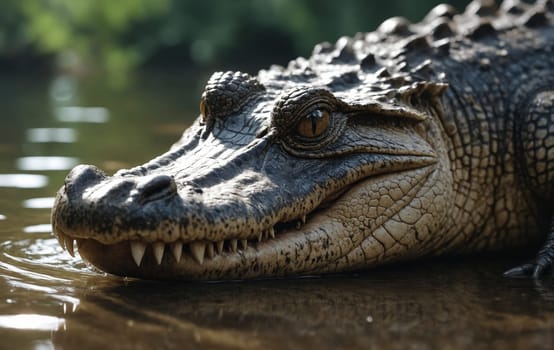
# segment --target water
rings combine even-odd
[[[101,77],[77,79],[69,76],[39,79],[35,77],[3,77],[0,86],[0,349],[96,349],[100,348],[149,349],[159,348],[288,349],[320,348],[324,349],[381,348],[400,349],[554,349],[554,284],[551,277],[540,281],[504,279],[501,272],[521,262],[521,258],[468,258],[412,263],[352,274],[305,278],[223,283],[154,282],[124,279],[103,274],[63,251],[51,234],[49,215],[55,192],[63,182],[67,170],[77,163],[93,163],[109,172],[141,163],[166,150],[196,114],[201,85],[207,77],[205,73],[173,72],[139,75],[125,88],[113,88]]]

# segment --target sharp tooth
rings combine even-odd
[[[181,262],[180,261],[182,254],[182,249],[183,243],[180,241],[176,241],[171,244],[171,250],[174,257],[177,262]]]
[[[306,215],[303,215],[301,219],[303,225],[304,224],[306,223]]]
[[[160,265],[162,261],[164,253],[165,245],[165,243],[161,242],[156,242],[152,244],[153,251],[157,264]]]
[[[131,241],[130,244],[132,257],[138,267],[140,265],[145,252],[146,246],[146,244],[142,242],[138,241]]]
[[[248,246],[248,244],[246,239],[243,239],[240,241],[241,243],[242,250],[246,250]]]
[[[297,230],[301,228],[302,227],[302,223],[300,220],[296,222],[296,228]]]
[[[65,242],[65,235],[61,233],[58,233],[56,237],[60,245],[64,250],[66,249]]]
[[[237,250],[237,239],[231,239],[230,242],[230,248],[232,252],[236,252]]]
[[[275,238],[275,231],[273,227],[271,229],[270,227],[269,233],[271,237],[271,238]]]
[[[206,247],[206,243],[204,242],[196,241],[190,243],[190,248],[193,258],[200,264],[202,264],[204,259],[204,255]]]
[[[67,250],[72,257],[75,257],[74,250],[74,240],[71,238],[67,236],[64,237],[65,242],[65,246]]]
[[[214,245],[212,242],[209,242],[208,241],[206,249],[207,247],[206,253],[208,258],[213,258],[215,254]]]
[[[257,239],[258,237],[258,242],[261,242],[263,240],[264,232],[261,232],[259,233]]]
[[[224,241],[222,240],[223,241],[218,241],[217,244],[217,250],[219,254],[222,254],[224,245]]]

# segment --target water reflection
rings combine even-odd
[[[23,208],[34,209],[48,209],[52,208],[53,205],[55,200],[55,197],[41,197],[39,198],[32,198],[24,200],[22,203]]]
[[[472,344],[487,344],[486,348],[532,348],[548,348],[553,339],[554,307],[550,298],[554,289],[553,283],[545,283],[539,288],[527,279],[511,280],[502,277],[501,272],[515,263],[510,260],[458,260],[420,262],[416,265],[402,265],[354,274],[298,279],[287,279],[226,283],[153,282],[119,278],[98,273],[63,251],[52,237],[34,239],[0,243],[0,283],[3,278],[9,286],[2,298],[10,297],[0,314],[7,315],[19,313],[23,305],[33,305],[34,315],[46,315],[64,322],[52,335],[52,344],[58,348],[98,349],[116,343],[120,349],[153,348],[177,348],[187,343],[187,348],[258,349],[314,348],[323,349],[380,348],[405,349],[407,343],[414,348],[466,348]]]
[[[60,107],[57,109],[56,116],[57,120],[64,122],[74,122],[97,123],[106,123],[109,119],[109,113],[107,109],[103,107],[88,107],[70,106],[65,107]]]
[[[542,299],[550,302],[554,302],[554,280],[551,280],[553,279],[545,281],[541,280],[537,280],[533,281],[534,283],[535,290],[541,295]],[[551,321],[554,323],[554,320]],[[553,337],[554,339],[554,334]]]
[[[45,330],[55,331],[59,330],[65,324],[65,320],[63,319],[46,315],[30,314],[21,314],[17,315],[0,315],[0,327],[5,328],[19,329],[34,330],[40,330],[47,331]]]
[[[16,160],[16,165],[17,169],[27,171],[42,171],[63,170],[67,170],[72,168],[80,162],[77,158],[70,157],[52,156],[30,156],[28,157],[21,157]]]
[[[73,281],[88,275],[97,275],[84,264],[80,259],[74,258],[62,250],[57,241],[48,234],[48,238],[32,238],[15,241],[5,241],[0,243],[0,282],[3,280],[9,288],[3,296],[0,292],[0,299],[8,295],[13,301],[11,307],[4,307],[0,312],[5,314],[11,309],[22,311],[22,306],[34,304],[42,305],[34,312],[46,307],[52,312],[52,306],[60,306],[70,304],[69,310],[75,310],[80,302],[74,295]]]
[[[76,142],[77,138],[77,134],[75,130],[70,128],[31,128],[26,131],[26,137],[29,142],[38,143],[47,143],[51,142],[68,143],[72,143]]]
[[[48,179],[45,175],[31,174],[0,174],[0,187],[15,188],[40,188],[45,187],[48,183]]]
[[[468,263],[439,261],[423,263],[416,267],[401,266],[356,274],[307,279],[268,280],[243,283],[161,283],[115,279],[89,290],[80,290],[80,305],[76,312],[66,315],[66,329],[53,334],[53,343],[61,347],[70,347],[85,339],[87,344],[117,343],[124,349],[159,347],[162,338],[166,347],[178,347],[184,343],[189,348],[338,349],[375,348],[406,349],[408,344],[415,349],[466,348],[472,344],[484,344],[483,348],[549,348],[553,341],[554,307],[543,299],[528,280],[510,281],[491,270],[503,271],[506,261],[486,262],[491,271],[482,271],[483,262]],[[103,342],[87,337],[89,327],[97,332],[94,337],[101,337]],[[90,277],[88,285],[96,285],[97,279]],[[114,328],[124,330],[123,334],[113,332]]]
[[[28,233],[51,233],[52,231],[52,227],[50,223],[46,224],[40,224],[27,226],[23,228],[23,232]]]

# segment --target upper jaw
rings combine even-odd
[[[53,228],[74,239],[94,239],[103,244],[114,244],[124,241],[138,240],[150,243],[157,242],[169,243],[179,240],[186,242],[202,240],[215,242],[225,240],[260,240],[270,235],[285,224],[295,226],[304,224],[309,216],[323,203],[325,206],[357,182],[376,175],[415,169],[435,163],[436,159],[430,156],[368,154],[354,156],[351,161],[331,160],[323,167],[321,161],[312,161],[319,166],[311,166],[311,160],[304,160],[305,164],[292,170],[273,162],[256,171],[250,169],[203,189],[189,179],[175,179],[162,170],[146,176],[90,176],[99,172],[95,167],[82,165],[77,167],[69,174],[65,185],[58,192],[52,215]],[[298,179],[301,174],[306,177]]]
[[[317,208],[321,195],[313,190],[305,195],[297,193],[294,199],[286,190],[260,179],[255,187],[264,188],[264,192],[247,197],[243,194],[222,194],[218,188],[214,189],[218,194],[199,193],[182,185],[178,191],[163,190],[163,194],[158,194],[147,200],[136,192],[143,186],[119,186],[130,180],[113,177],[99,182],[79,193],[69,190],[67,185],[58,191],[52,214],[52,222],[55,234],[64,248],[71,246],[70,240],[92,239],[104,245],[110,245],[128,241],[139,241],[148,244],[181,242],[187,244],[193,242],[213,242],[215,250],[221,250],[221,244],[233,251],[248,241],[261,242],[275,237],[276,232],[292,227],[298,228],[305,223],[309,214]],[[127,198],[112,198],[116,188],[125,187],[128,193]],[[149,180],[157,178],[150,175]]]

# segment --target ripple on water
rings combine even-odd
[[[61,271],[67,268],[66,272],[76,271],[70,268],[72,264],[79,263],[78,259],[73,258],[60,247],[56,239],[52,237],[47,239],[26,239],[15,241],[4,241],[0,246],[2,249],[0,267],[10,272],[18,274],[26,278],[32,277],[34,279],[46,280],[55,279],[67,279],[64,277],[58,277]],[[49,271],[53,272],[50,275]]]
[[[19,296],[18,303],[33,303],[37,300],[41,300],[42,306],[45,302],[53,306],[63,304],[65,308],[75,311],[80,303],[80,298],[75,295],[75,288],[79,287],[86,277],[98,277],[98,272],[88,265],[79,257],[73,257],[61,248],[56,238],[49,235],[48,238],[38,238],[34,235],[29,235],[27,239],[0,242],[0,274],[11,289],[5,292],[0,287],[0,299],[15,295]]]
[[[92,272],[83,261],[78,257],[73,257],[60,246],[56,238],[50,236],[49,238],[43,239],[26,240],[15,242],[12,244],[18,256],[17,260],[26,264],[30,264],[40,266],[40,268],[53,269],[52,276],[63,276],[64,280],[67,273],[73,274],[75,273]],[[78,277],[73,275],[68,278]]]
[[[65,304],[71,305],[69,310],[75,310],[80,303],[80,299],[74,295],[75,288],[85,276],[97,276],[97,272],[88,267],[81,259],[71,256],[61,248],[56,239],[52,237],[44,238],[33,238],[11,241],[0,242],[0,274],[10,289],[6,290],[0,289],[0,299],[11,298],[14,304],[32,304],[39,299],[42,306],[46,304],[55,307],[61,303],[66,308]],[[17,305],[13,306],[17,309]]]
[[[31,174],[0,174],[0,187],[19,188],[40,188],[45,187],[48,183],[48,179],[45,175]]]
[[[85,275],[97,274],[83,262],[80,258],[71,256],[65,251],[61,247],[54,237],[43,239],[37,239],[33,238],[14,241],[5,241],[0,244],[0,269],[10,284],[19,287],[30,290],[38,288],[44,288],[59,287],[59,286],[81,278]]]
[[[16,166],[19,170],[30,171],[40,171],[63,170],[67,170],[72,168],[79,163],[78,159],[73,157],[51,156],[31,156],[27,157],[21,157],[16,160]]]

